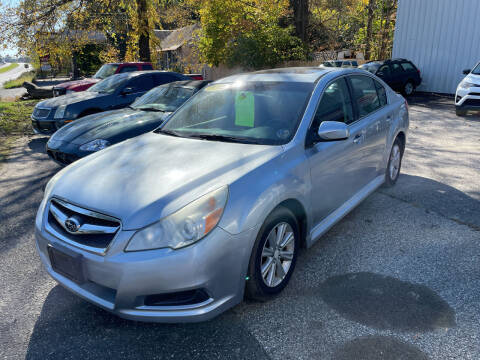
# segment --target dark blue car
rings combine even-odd
[[[72,93],[42,101],[37,104],[31,116],[33,129],[36,133],[51,134],[64,125],[84,116],[105,111],[123,108],[129,105],[137,98],[141,96],[154,87],[167,83],[183,80],[189,80],[191,79],[179,73],[160,71],[141,71],[113,75],[97,83],[85,91]]]

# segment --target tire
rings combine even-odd
[[[294,270],[298,252],[300,247],[299,228],[298,222],[292,212],[286,208],[282,207],[277,207],[267,218],[261,228],[258,235],[253,248],[249,264],[245,292],[247,298],[260,301],[264,301],[281,292],[288,283]],[[278,231],[284,229],[284,235],[280,238],[285,242],[289,235],[293,236],[283,248],[284,251],[275,250],[270,251],[274,244],[278,244],[273,235],[278,235]],[[262,266],[266,269],[265,276],[262,275]],[[280,270],[279,264],[282,264],[283,274]],[[270,257],[266,256],[269,252],[273,255]]]
[[[394,186],[396,183],[400,174],[402,158],[403,158],[403,151],[404,153],[403,144],[398,137],[394,142],[389,156],[389,160],[387,165],[385,177],[385,186],[390,187]]]
[[[466,110],[456,107],[456,115],[459,116],[466,116],[467,112]]]
[[[403,88],[403,92],[405,96],[410,96],[414,93],[415,89],[415,86],[411,80],[410,80],[405,83]]]

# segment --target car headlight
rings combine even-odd
[[[228,189],[226,186],[209,193],[192,202],[176,212],[149,226],[136,232],[126,247],[125,251],[134,251],[164,248],[179,249],[192,244],[200,240],[212,231],[218,224],[223,213],[226,203],[228,195]]]
[[[106,140],[102,139],[96,139],[92,141],[91,141],[80,146],[79,149],[82,151],[86,151],[95,152],[104,149],[110,145],[110,142]]]
[[[65,114],[67,105],[60,105],[55,112],[54,117],[56,119],[61,119],[65,117]]]
[[[461,88],[466,89],[470,88],[474,86],[474,84],[467,81],[462,81],[459,86]]]

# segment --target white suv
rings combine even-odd
[[[466,115],[467,111],[472,110],[476,110],[480,111],[480,63],[478,63],[473,70],[464,70],[463,73],[467,75],[460,83],[457,88],[456,95],[455,99],[456,111],[457,116],[462,116]]]

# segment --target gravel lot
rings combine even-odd
[[[402,170],[403,174],[393,189],[380,189],[338,224],[313,247],[301,253],[292,281],[281,295],[266,303],[243,303],[208,323],[181,325],[146,324],[122,320],[72,295],[50,279],[42,267],[34,247],[33,228],[35,212],[42,196],[42,187],[59,168],[44,155],[45,138],[35,137],[19,139],[7,163],[0,165],[0,358],[57,359],[91,358],[230,359],[480,359],[480,273],[478,263],[480,250],[480,117],[457,118],[450,100],[432,97],[416,97],[410,101],[411,129]]]

